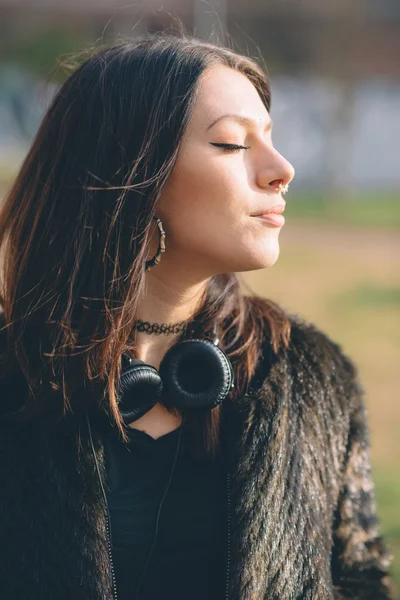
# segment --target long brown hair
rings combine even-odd
[[[11,355],[26,379],[30,392],[28,402],[13,415],[21,420],[58,406],[60,415],[73,414],[92,401],[107,408],[122,436],[126,440],[116,396],[122,353],[136,354],[132,331],[139,296],[143,289],[152,218],[157,201],[174,166],[183,134],[191,115],[199,79],[206,69],[216,64],[223,64],[241,72],[253,83],[266,107],[270,110],[270,90],[268,78],[257,63],[226,48],[190,37],[158,33],[95,50],[72,72],[55,95],[18,174],[3,204],[0,217],[1,286],[0,295],[7,334],[7,365]],[[217,322],[220,345],[232,360],[237,384],[231,395],[232,399],[246,391],[258,363],[263,343],[267,336],[275,353],[290,340],[290,321],[284,311],[272,301],[243,295],[237,274],[227,273],[210,278],[203,302],[192,323],[201,332]],[[213,453],[217,447],[219,412],[218,408],[203,416],[198,429],[206,452]]]

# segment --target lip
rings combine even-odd
[[[280,227],[284,225],[285,223],[285,218],[283,215],[271,212],[263,215],[258,215],[258,219],[259,218],[268,223],[275,226]]]
[[[279,215],[284,211],[286,206],[286,202],[279,202],[268,209],[262,212],[256,214],[253,216],[263,217],[267,217],[270,215]]]

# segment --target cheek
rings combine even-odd
[[[216,208],[212,198],[204,198],[200,203],[191,198],[186,205],[176,208],[173,215],[169,215],[168,222],[171,234],[171,240],[178,249],[184,252],[192,252],[207,255],[215,255],[232,246],[235,238],[237,239],[237,233],[240,229],[240,225],[230,214],[224,214],[220,208]]]
[[[227,164],[228,157],[218,158],[213,161],[200,155],[182,160],[177,165],[165,189],[166,191],[163,204],[164,214],[168,214],[171,219],[179,216],[179,220],[208,226],[212,228],[224,225],[237,223],[249,211],[245,200],[247,196],[246,189],[247,181],[241,181],[238,174],[238,170]]]
[[[190,261],[196,257],[204,260],[219,271],[235,271],[246,270],[269,264],[271,252],[275,254],[277,237],[277,230],[257,225],[251,217],[238,217],[234,215],[226,218],[221,215],[216,216],[213,209],[208,210],[196,208],[187,212],[183,210],[181,214],[177,213],[168,221],[170,227],[169,248],[177,255],[186,257]]]

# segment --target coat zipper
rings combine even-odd
[[[106,510],[106,526],[107,536],[108,552],[111,572],[112,578],[112,586],[113,600],[118,600],[115,575],[113,560],[112,553],[112,544],[110,526],[110,514],[107,499],[105,496]]]
[[[97,459],[96,453],[93,442],[91,427],[88,413],[86,413],[86,418],[88,427],[89,437],[91,447],[93,454],[98,477],[104,500],[106,509],[105,513],[106,521],[106,527],[107,547],[109,559],[111,573],[112,579],[112,596],[113,600],[118,600],[116,584],[114,567],[112,553],[112,541],[110,523],[110,515],[106,492],[104,488],[99,466]]]
[[[226,579],[225,596],[225,600],[229,600],[229,584],[230,570],[231,548],[231,487],[230,485],[231,481],[229,471],[226,475],[227,491],[227,562]]]

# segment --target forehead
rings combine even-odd
[[[225,113],[236,113],[250,115],[257,119],[268,120],[268,112],[259,95],[255,87],[245,75],[226,66],[218,65],[207,70],[201,77],[198,88],[197,97],[192,116],[192,123],[197,126],[202,124],[206,125],[213,120]]]

